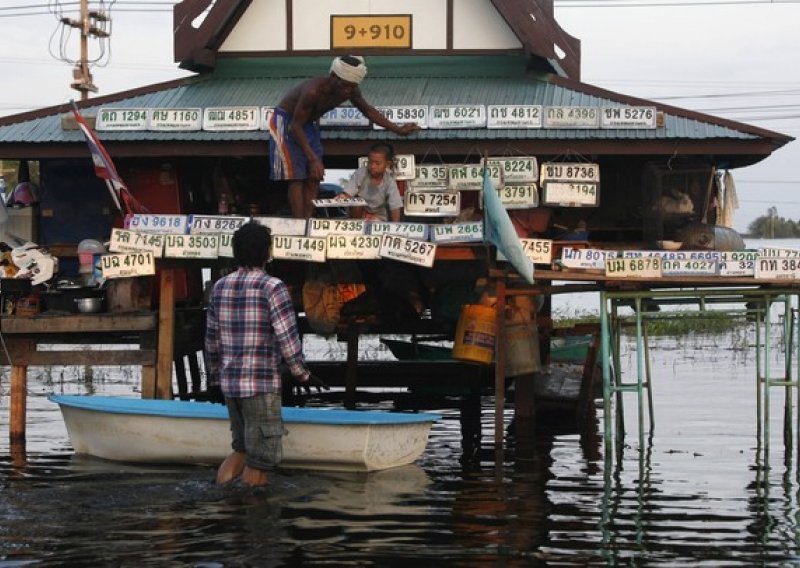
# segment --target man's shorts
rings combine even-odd
[[[292,117],[282,109],[276,108],[271,117],[269,123],[270,138],[269,142],[270,160],[270,179],[275,180],[303,180],[309,178],[309,161],[302,148],[288,130]],[[304,124],[303,129],[310,146],[319,159],[322,160],[323,150],[320,135],[319,123],[315,121]]]
[[[225,398],[230,418],[232,437],[232,450],[246,453],[245,463],[252,468],[261,469],[268,469],[279,464],[282,458],[282,437],[285,433],[282,422],[281,407],[281,397],[279,393],[268,393],[246,398]]]

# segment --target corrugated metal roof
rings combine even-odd
[[[369,76],[362,86],[364,97],[374,106],[393,105],[517,104],[553,106],[587,106],[596,107],[623,106],[625,97],[601,96],[579,88],[570,88],[528,75],[484,77],[388,77]],[[235,77],[221,73],[192,77],[163,89],[126,96],[123,92],[115,102],[83,107],[82,114],[92,116],[101,106],[120,108],[184,108],[238,106],[275,106],[287,91],[298,84],[298,77]],[[484,140],[499,139],[522,140],[620,140],[725,139],[754,140],[760,137],[746,128],[738,129],[711,116],[706,120],[681,115],[667,110],[663,128],[642,129],[428,129],[414,135],[417,140]],[[62,131],[60,114],[53,114],[0,127],[0,143],[25,143],[38,144],[83,142],[80,131]],[[207,131],[179,132],[125,131],[100,133],[101,139],[111,141],[255,141],[267,138],[264,131],[211,132]],[[365,128],[323,128],[323,138],[345,140],[377,139],[395,136],[391,133]],[[68,107],[61,107],[61,112],[68,112]]]

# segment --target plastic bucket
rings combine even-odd
[[[483,305],[464,305],[461,310],[456,329],[456,334],[453,349],[453,359],[489,364],[493,358],[496,333],[496,313],[494,308]]]
[[[541,363],[538,332],[535,323],[512,323],[505,326],[505,377],[511,377],[535,373],[541,371]]]

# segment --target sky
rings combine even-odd
[[[555,17],[564,30],[582,41],[582,81],[610,90],[732,119],[800,138],[800,67],[795,60],[800,53],[800,0],[555,0]],[[73,67],[58,57],[78,58],[79,36],[60,25],[48,7],[62,7],[61,17],[77,17],[77,0],[0,0],[0,116],[68,102],[80,95],[69,87]],[[111,36],[104,43],[103,58],[92,70],[100,96],[188,75],[173,62],[172,3],[165,0],[118,0],[112,3]],[[800,142],[792,142],[759,164],[733,171],[740,203],[734,228],[744,232],[751,222],[774,205],[782,217],[800,220]],[[97,40],[91,42],[90,57],[101,56]]]

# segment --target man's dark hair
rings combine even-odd
[[[239,266],[246,267],[262,267],[268,259],[272,244],[271,232],[269,228],[256,222],[248,222],[240,227],[233,235],[232,244],[234,259]]]

